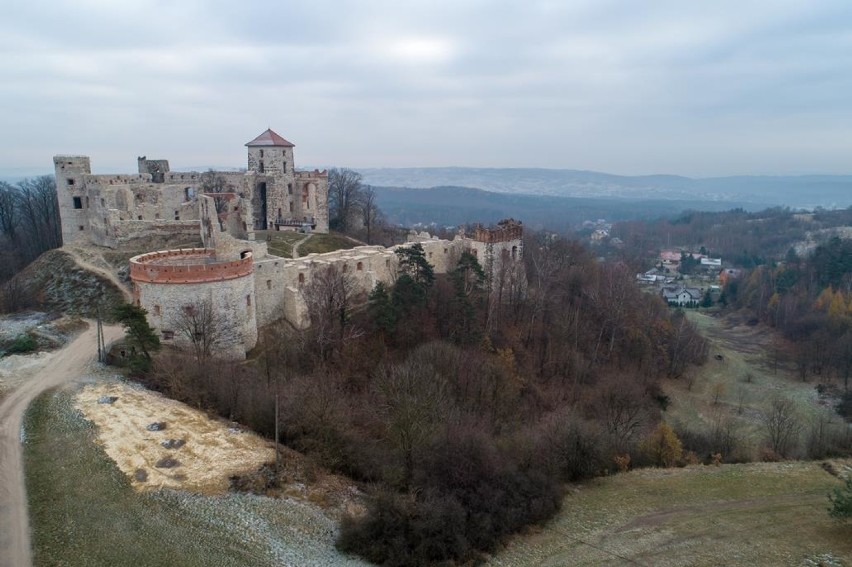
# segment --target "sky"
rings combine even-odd
[[[296,166],[381,167],[473,166],[586,169],[627,175],[669,173],[699,177],[740,174],[852,173],[852,2],[763,0],[664,1],[602,0],[526,1],[406,0],[402,1],[176,0],[30,0],[3,5],[0,33],[0,170],[51,171],[53,154],[89,154],[95,173],[135,172],[137,156],[169,159],[173,169],[204,166],[245,167],[245,143],[270,127],[296,145]]]

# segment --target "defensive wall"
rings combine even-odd
[[[151,325],[160,332],[164,341],[185,342],[174,329],[181,313],[199,302],[211,301],[223,322],[233,328],[227,348],[221,349],[221,355],[240,359],[257,343],[257,328],[285,319],[297,328],[308,328],[311,320],[304,294],[314,279],[325,270],[332,269],[347,276],[353,285],[353,301],[363,301],[378,282],[393,284],[398,272],[398,249],[419,243],[436,274],[447,273],[455,267],[461,254],[467,251],[477,256],[488,277],[488,285],[499,301],[511,293],[523,293],[526,285],[522,260],[522,226],[514,221],[506,221],[512,230],[478,229],[471,235],[459,234],[452,240],[439,239],[424,233],[410,235],[408,243],[392,247],[366,246],[291,259],[268,255],[265,244],[235,238],[206,215],[207,226],[214,226],[212,242],[216,247],[151,252],[132,258],[130,275],[133,282],[135,301],[148,311]]]

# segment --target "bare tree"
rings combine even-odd
[[[366,186],[362,192],[360,203],[360,208],[363,224],[366,231],[366,241],[369,245],[373,243],[372,238],[374,226],[380,221],[381,213],[376,201],[377,197],[374,189],[370,186]]]
[[[14,244],[17,240],[17,230],[19,222],[16,200],[17,190],[11,185],[5,182],[0,182],[0,231]]]
[[[623,375],[607,379],[601,386],[591,405],[591,409],[607,430],[619,450],[625,450],[648,420],[648,413],[644,403],[644,389],[634,376]]]
[[[225,343],[227,330],[226,322],[223,315],[216,310],[211,300],[207,299],[185,306],[172,316],[171,323],[175,331],[191,345],[196,362],[200,365],[205,365],[212,356],[215,349]]]
[[[797,415],[795,404],[791,399],[777,397],[770,401],[769,407],[762,413],[762,421],[770,449],[776,454],[783,457],[789,456],[796,447],[802,426]]]
[[[225,177],[212,170],[209,170],[201,175],[201,191],[212,196],[215,204],[217,215],[227,211],[227,205],[228,201],[220,194],[233,192],[233,187],[229,186]]]
[[[34,259],[43,252],[61,246],[62,242],[61,227],[55,182],[53,176],[43,176],[33,179],[28,179],[20,182],[17,197],[17,202],[21,223],[26,227],[28,247],[27,261]]]
[[[379,410],[383,414],[387,437],[402,460],[401,483],[407,490],[410,485],[414,469],[414,456],[418,449],[437,431],[449,403],[448,386],[446,379],[433,366],[409,359],[404,363],[380,370],[375,385]]]
[[[350,228],[353,215],[358,208],[363,196],[362,175],[354,170],[333,168],[329,172],[329,204],[331,224],[340,231],[345,232]]]
[[[682,312],[676,312],[672,317],[672,333],[668,347],[669,362],[668,373],[670,377],[677,378],[683,375],[690,363],[702,363],[706,358],[709,346],[707,340],[702,337],[695,327]]]
[[[339,350],[343,343],[358,336],[358,331],[350,326],[350,316],[357,287],[355,279],[342,269],[335,265],[330,265],[323,269],[318,267],[314,270],[310,281],[302,289],[302,296],[306,303],[311,325],[309,332],[312,338],[317,351],[326,359],[334,350]]]

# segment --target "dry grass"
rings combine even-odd
[[[793,462],[691,467],[680,469],[645,469],[596,480],[576,487],[565,500],[562,512],[544,527],[530,534],[519,536],[487,563],[492,566],[635,565],[659,566],[762,565],[770,566],[820,564],[814,558],[823,558],[823,564],[849,565],[852,560],[852,525],[835,522],[827,514],[827,492],[840,482],[824,471],[818,463]],[[852,467],[852,461],[836,462],[838,467]]]
[[[323,253],[346,249],[350,249],[359,245],[358,243],[341,234],[332,232],[328,234],[315,234],[299,248],[300,257],[306,256],[312,253]]]
[[[172,490],[140,491],[132,489],[127,475],[119,469],[97,441],[97,429],[74,409],[74,394],[63,391],[44,394],[30,406],[25,423],[27,488],[33,537],[34,565],[140,566],[225,567],[260,566],[365,565],[356,559],[341,556],[333,547],[337,524],[318,507],[306,501],[288,498],[277,499],[232,493],[210,496]]]
[[[98,427],[98,439],[109,456],[130,479],[133,487],[139,490],[153,490],[165,487],[207,494],[225,493],[229,486],[228,477],[257,469],[263,464],[274,460],[274,452],[270,443],[250,432],[231,429],[222,421],[208,418],[204,413],[150,391],[123,383],[114,382],[87,386],[77,396],[76,408]],[[160,443],[168,438],[185,440],[185,445],[177,449],[165,449]],[[165,457],[174,457],[181,464],[173,468],[159,468],[154,465]],[[166,422],[166,430],[157,432],[148,431],[146,427],[153,422]],[[147,472],[147,479],[144,483],[134,479],[134,474],[139,468]],[[98,404],[100,396],[113,396],[119,398],[112,404]]]
[[[763,325],[750,326],[735,319],[714,317],[700,312],[688,311],[688,316],[710,341],[710,355],[703,366],[694,369],[691,375],[675,380],[669,380],[664,385],[665,393],[670,396],[672,403],[665,417],[671,424],[696,431],[707,430],[716,422],[729,420],[742,443],[742,458],[756,458],[764,436],[760,414],[774,397],[781,396],[795,401],[799,419],[805,429],[816,417],[823,416],[833,421],[832,427],[842,427],[842,421],[833,409],[833,400],[817,393],[815,382],[803,382],[782,364],[776,368],[773,362],[771,343],[774,331]]]

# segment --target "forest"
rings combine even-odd
[[[25,295],[24,290],[17,289],[12,277],[45,251],[61,246],[62,242],[61,230],[55,184],[53,176],[42,176],[31,179],[26,179],[15,185],[0,181],[0,287],[0,312],[7,312],[18,308]]]

